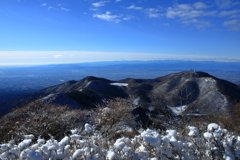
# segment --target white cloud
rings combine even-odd
[[[49,10],[53,10],[51,9],[56,10],[69,11],[70,9],[63,7],[62,8],[63,4],[57,4],[59,5],[52,7],[54,6],[48,6],[47,10],[48,9]],[[45,6],[48,4],[44,3],[44,5],[42,3],[42,6]]]
[[[236,31],[240,31],[240,20],[232,20],[228,21],[224,21],[223,23],[223,26],[231,28],[228,30]]]
[[[240,20],[240,14],[235,14],[237,15],[231,15],[230,18],[239,18]]]
[[[148,17],[153,18],[157,18],[163,15],[159,13],[161,11],[159,9],[155,8],[147,8],[149,9],[145,9],[145,13],[146,13]]]
[[[63,55],[56,55],[53,57],[58,58],[59,58]]]
[[[98,1],[100,2],[93,3],[91,4],[95,7],[100,7],[105,6],[105,3],[111,2],[109,1]]]
[[[186,20],[182,22],[182,23],[195,26],[196,28],[200,29],[205,28],[212,25],[210,22],[202,20],[194,19],[189,19],[191,20]]]
[[[219,14],[219,16],[233,16],[238,13],[240,13],[240,10],[232,10],[228,11],[224,10],[225,11],[221,11]]]
[[[178,7],[178,8],[182,10],[191,10],[193,8],[188,4],[180,4],[176,6]]]
[[[133,16],[126,16],[128,17],[124,17],[123,20],[129,20],[135,17]]]
[[[186,24],[194,23],[196,23],[200,22],[196,19],[192,19],[190,20],[186,20],[182,22]]]
[[[210,16],[216,16],[218,12],[213,10],[214,11],[208,11],[202,10],[208,7],[204,3],[200,2],[197,2],[192,5],[188,4],[175,4],[174,6],[170,7],[168,7],[165,16],[168,18],[181,20],[179,21],[182,22],[182,23],[195,26],[197,28],[204,28],[212,25],[211,24],[209,21],[202,20],[203,17]]]
[[[91,8],[88,10],[93,11],[98,11],[98,8]]]
[[[141,10],[144,8],[142,7],[138,7],[134,5],[132,5],[126,8],[128,9]]]
[[[202,2],[197,2],[193,4],[193,7],[197,9],[201,9],[208,8],[208,6]]]
[[[106,11],[106,13],[104,14],[94,14],[93,17],[100,18],[98,19],[109,21],[115,21],[113,22],[118,23],[122,20],[118,19],[119,17],[120,19],[121,15],[112,15],[110,11]]]
[[[46,6],[48,4],[44,3],[43,2],[42,6]]]
[[[128,53],[120,52],[116,53],[112,52],[96,52],[76,51],[0,51],[0,62],[1,60],[0,66],[7,65],[22,65],[35,64],[33,65],[40,64],[46,64],[69,63],[89,62],[106,61],[113,61],[125,59],[126,60],[168,60],[174,60],[172,59],[179,60],[188,60],[219,61],[223,61],[230,62],[228,61],[236,62],[240,62],[240,60],[239,56],[238,56],[234,58],[228,58],[232,56],[231,55],[227,55],[229,56],[225,58],[224,57],[220,58],[215,56],[202,56],[194,54],[195,55],[183,55],[165,54],[143,53]],[[53,55],[55,55],[59,57],[58,55],[63,55],[61,56],[66,58],[64,58],[54,59],[57,58]],[[13,57],[17,60],[12,61]],[[70,56],[74,54],[74,57]],[[70,57],[71,61],[68,61]],[[239,41],[239,39],[235,40]]]
[[[122,0],[116,0],[116,2],[120,2]]]
[[[215,0],[215,2],[219,8],[223,9],[228,8],[230,8],[233,4],[231,0]]]
[[[160,10],[156,8],[149,8],[147,9],[146,10],[146,11],[151,12],[159,12]]]
[[[213,17],[217,15],[218,11],[217,11],[213,10],[215,11],[204,12],[203,16],[212,16]]]
[[[178,4],[173,7],[170,7],[167,9],[167,13],[166,14],[167,18],[181,18],[186,19],[198,17],[202,16],[204,13],[203,11],[199,10],[194,10],[190,5],[186,4]]]
[[[240,21],[240,20],[232,20],[228,21],[225,21],[223,25],[225,26],[234,25],[238,24]]]
[[[203,4],[201,2],[197,2],[197,5],[196,3],[191,6],[190,4],[176,4],[172,7],[168,7],[166,14],[166,17],[169,18],[176,18],[189,19],[198,17],[209,16],[216,16],[217,12],[218,11],[210,11],[200,10],[200,8],[203,8]]]
[[[157,18],[161,16],[163,14],[155,13],[151,13],[147,15],[151,18]]]
[[[215,0],[216,5],[221,9],[225,9],[230,8],[234,6],[240,5],[240,2],[239,1],[225,0]]]
[[[61,10],[65,11],[69,11],[69,9],[62,7],[61,6]]]
[[[53,9],[54,9],[51,5],[50,7],[49,5],[48,10]]]

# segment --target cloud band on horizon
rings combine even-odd
[[[130,61],[139,60],[143,61],[154,60],[180,60],[201,61],[208,61],[231,62],[240,62],[240,58],[231,58],[223,57],[195,55],[183,55],[167,54],[145,53],[128,53],[106,52],[102,52],[80,51],[0,51],[0,65],[17,65],[40,64],[49,64],[72,63],[90,62],[107,61],[119,61],[123,60]]]

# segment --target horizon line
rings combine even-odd
[[[171,60],[194,61],[205,61],[226,62],[240,62],[240,57],[225,57],[209,56],[192,54],[192,55],[169,54],[155,53],[138,53],[116,52],[107,52],[85,51],[0,51],[0,66],[33,65],[40,65],[59,64],[82,63],[106,62],[115,61],[143,61],[166,60]]]
[[[233,60],[227,61],[228,60],[223,61],[211,60],[193,60],[169,59],[159,59],[157,60],[120,60],[98,61],[88,61],[76,62],[68,63],[70,62],[60,63],[22,63],[0,64],[0,67],[24,67],[37,66],[52,65],[56,65],[73,64],[80,64],[89,63],[87,64],[94,63],[98,63],[119,62],[142,62],[159,61],[174,61],[197,62],[207,62],[228,63],[240,63],[240,58],[237,62],[237,60]]]

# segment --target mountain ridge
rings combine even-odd
[[[223,114],[232,115],[229,107],[235,103],[240,101],[240,90],[239,86],[228,81],[219,79],[207,73],[198,71],[186,71],[175,73],[153,79],[138,79],[128,78],[117,81],[109,80],[104,78],[100,78],[92,76],[88,76],[78,81],[72,80],[61,84],[46,88],[32,94],[21,97],[6,103],[4,103],[5,110],[1,109],[4,114],[12,109],[30,102],[37,99],[42,99],[52,94],[55,100],[53,103],[60,105],[69,105],[63,101],[64,97],[71,103],[70,107],[82,109],[97,107],[97,104],[102,102],[107,99],[113,99],[117,97],[124,98],[133,97],[131,96],[139,97],[139,105],[147,108],[147,106],[154,104],[155,99],[153,97],[159,96],[157,97],[165,102],[154,107],[158,108],[162,105],[176,107],[184,105],[188,106],[184,113],[190,113],[197,109],[199,113],[205,114],[217,112]]]

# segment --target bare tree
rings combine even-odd
[[[101,132],[103,136],[107,137],[110,139],[115,137],[120,134],[122,134],[123,127],[134,127],[135,123],[134,121],[134,117],[132,116],[131,112],[133,108],[133,103],[132,105],[133,99],[131,98],[127,99],[117,98],[113,100],[109,100],[104,103],[99,105],[99,109],[96,113],[96,117],[93,117],[96,124],[97,124],[97,128],[100,128],[100,132]]]
[[[151,112],[150,110],[151,116],[151,121],[152,119],[154,123],[162,124],[166,123],[167,124],[175,125],[179,125],[182,123],[186,122],[188,117],[187,117],[183,114],[184,110],[184,105],[190,105],[194,98],[194,89],[190,87],[191,86],[184,84],[186,85],[180,85],[176,88],[165,94],[159,91],[160,92],[155,92],[150,95],[151,103],[148,105],[153,106],[153,108]],[[179,106],[178,110],[180,114],[179,115],[172,112],[172,109],[174,109],[174,107],[178,107]],[[160,118],[155,116],[159,114],[163,116],[164,117]],[[179,110],[182,109],[181,111]]]
[[[180,105],[189,105],[191,103],[193,96],[194,91],[187,86],[184,86],[180,88],[178,93],[175,95],[174,95]]]

